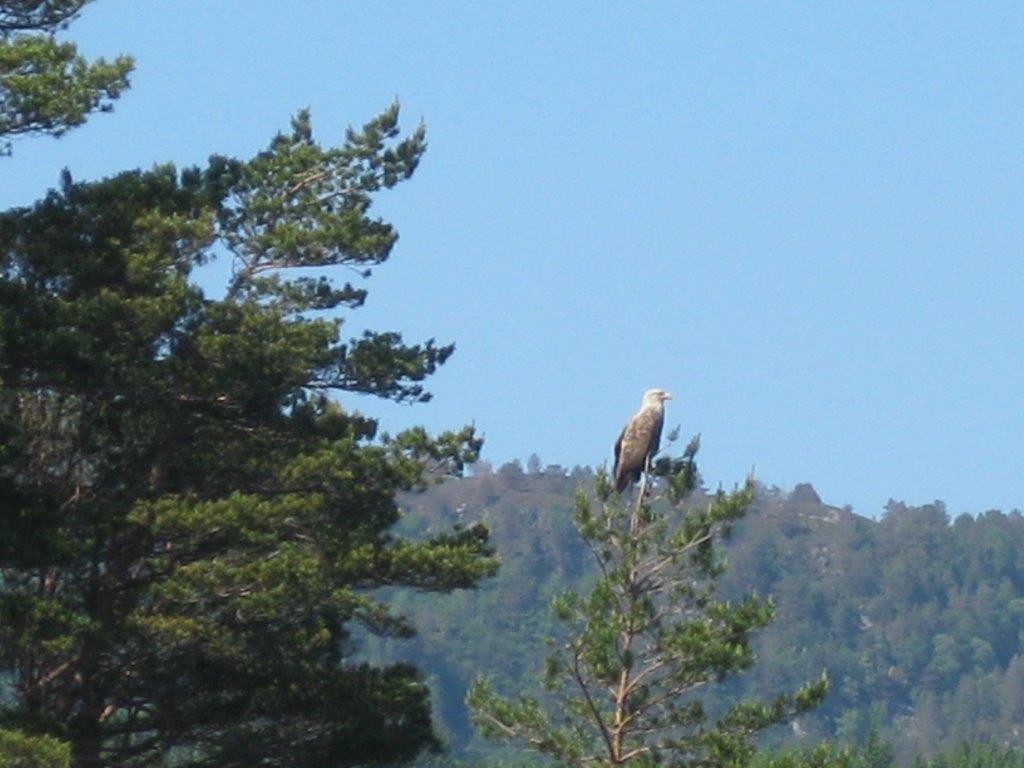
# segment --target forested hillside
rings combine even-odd
[[[777,606],[775,622],[760,635],[758,665],[731,685],[731,694],[768,694],[792,688],[827,668],[832,687],[823,707],[796,723],[793,730],[809,744],[823,737],[860,742],[873,731],[894,744],[898,758],[927,753],[964,739],[990,739],[1019,746],[1024,744],[1024,518],[1018,511],[963,515],[951,521],[941,502],[916,508],[892,501],[877,522],[823,503],[809,484],[787,491],[761,486],[753,508],[734,533],[727,552],[730,567],[722,583],[726,592],[771,594]],[[458,754],[488,748],[473,735],[461,697],[476,674],[489,673],[506,693],[535,688],[546,636],[554,632],[547,605],[556,592],[585,582],[592,566],[569,520],[573,493],[591,482],[589,469],[541,468],[535,460],[526,472],[515,462],[495,471],[483,465],[473,477],[451,482],[406,500],[405,533],[423,535],[482,518],[490,528],[503,563],[499,576],[480,589],[439,600],[429,595],[394,594],[398,607],[412,616],[421,634],[409,643],[366,649],[372,655],[395,653],[417,662],[429,673],[444,734]]]

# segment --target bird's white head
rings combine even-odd
[[[656,388],[645,392],[643,399],[643,405],[662,405],[667,400],[672,399],[672,395],[665,390]]]

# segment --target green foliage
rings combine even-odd
[[[838,745],[826,742],[809,749],[789,749],[773,753],[761,752],[752,763],[751,768],[894,768],[894,758],[892,748],[872,733],[864,743],[856,745]]]
[[[6,768],[70,768],[70,751],[67,744],[47,736],[29,736],[19,731],[0,728],[0,764]]]
[[[316,143],[306,113],[249,162],[215,156],[205,168],[158,167],[87,184],[66,183],[34,206],[0,213],[0,661],[7,718],[70,742],[74,766],[147,766],[172,753],[176,765],[336,766],[407,761],[437,741],[429,719],[429,693],[412,665],[372,666],[355,661],[356,631],[399,639],[413,629],[381,599],[384,586],[444,592],[473,586],[497,570],[486,528],[470,524],[413,540],[396,535],[396,492],[420,490],[476,460],[481,443],[470,427],[433,437],[420,428],[376,439],[374,422],[343,408],[334,396],[349,391],[404,402],[428,399],[422,383],[451,353],[450,345],[406,344],[398,333],[369,333],[345,342],[336,310],[359,306],[365,289],[333,285],[330,267],[364,270],[387,260],[396,236],[391,226],[368,215],[373,194],[411,175],[425,147],[423,129],[399,138],[396,104],[332,149]],[[195,280],[196,268],[226,254],[235,266],[222,298],[206,296]]]
[[[915,768],[1024,768],[1024,750],[983,742],[962,742],[954,748],[938,754],[929,759],[920,758],[914,762]]]
[[[899,765],[976,738],[1024,749],[1024,546],[1024,514],[992,512],[949,520],[941,503],[915,507],[892,503],[881,520],[872,520],[824,503],[809,485],[801,484],[790,492],[758,485],[749,513],[734,524],[734,533],[721,549],[730,565],[720,578],[719,596],[738,603],[752,590],[772,598],[775,620],[755,635],[757,665],[708,689],[709,709],[731,700],[799,686],[810,670],[827,669],[831,690],[820,706],[798,718],[792,728],[771,729],[757,739],[765,749],[785,743],[812,744],[824,739],[863,744],[873,731],[891,745]],[[423,631],[406,646],[387,644],[387,653],[422,664],[430,680],[442,729],[455,753],[474,763],[511,755],[474,733],[462,700],[474,677],[487,673],[497,691],[523,691],[542,698],[535,662],[549,651],[542,638],[560,634],[549,608],[552,598],[567,588],[587,593],[600,571],[572,526],[575,489],[591,488],[595,478],[590,470],[550,467],[536,475],[523,474],[510,464],[498,469],[479,465],[473,476],[439,486],[408,502],[413,513],[403,520],[403,530],[425,534],[465,519],[463,509],[482,510],[504,564],[499,574],[479,590],[444,599],[423,595],[397,596],[402,608]],[[704,498],[698,488],[688,502],[696,506]]]
[[[595,480],[596,502],[581,491],[576,498],[575,523],[599,571],[589,593],[564,592],[552,601],[552,612],[565,627],[565,641],[556,643],[544,666],[543,683],[549,694],[541,698],[524,693],[514,700],[501,697],[486,678],[479,678],[466,696],[475,723],[488,738],[522,744],[562,765],[696,766],[742,764],[752,754],[751,735],[815,707],[826,693],[826,679],[766,702],[751,699],[731,703],[713,716],[708,709],[706,688],[754,665],[752,634],[772,621],[771,603],[751,596],[734,603],[716,598],[716,583],[725,568],[714,546],[744,514],[754,495],[751,484],[731,493],[719,492],[702,504],[685,505],[693,492],[697,475],[694,461],[699,442],[694,439],[681,459],[656,465],[671,472],[653,491],[651,474],[645,476],[635,504],[623,507],[603,472]]]
[[[836,684],[820,711],[804,725],[819,735],[857,742],[874,730],[892,743],[901,762],[966,739],[990,738],[1020,746],[1021,698],[1024,617],[1014,611],[1014,601],[1024,588],[1024,520],[1019,513],[959,517],[952,525],[941,503],[914,508],[891,502],[882,520],[873,522],[824,505],[815,497],[798,501],[766,492],[759,504],[767,514],[750,517],[731,554],[734,567],[728,577],[740,584],[756,583],[776,597],[780,619],[762,638],[761,653],[766,662],[742,682],[753,687],[795,679],[809,665],[825,664]],[[775,564],[765,568],[769,554]]]
[[[90,62],[80,55],[74,43],[54,40],[53,33],[67,25],[89,0],[9,0],[0,4],[0,138],[29,134],[46,134],[58,136],[83,123],[91,111],[111,111],[113,103],[128,86],[128,75],[134,65],[129,57],[119,56],[112,62],[101,59]]]
[[[789,749],[772,753],[762,753],[752,762],[752,768],[892,768],[896,763],[892,747],[872,732],[864,743],[841,745],[826,743],[807,749]],[[1024,764],[1024,751],[1008,747],[985,742],[961,742],[951,749],[934,755],[929,758],[918,756],[912,763],[915,768],[1021,768]]]

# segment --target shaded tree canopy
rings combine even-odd
[[[412,176],[426,145],[423,128],[399,135],[397,103],[331,148],[315,142],[307,112],[251,161],[214,156],[204,168],[136,170],[94,183],[66,183],[33,206],[0,213],[0,664],[5,720],[29,733],[48,734],[70,742],[74,767],[147,765],[172,752],[180,765],[342,766],[407,760],[434,742],[426,689],[410,664],[373,667],[353,662],[352,624],[381,635],[407,637],[413,629],[372,595],[378,586],[401,585],[434,592],[469,587],[496,569],[484,528],[474,525],[413,542],[390,532],[399,515],[394,492],[422,487],[476,459],[480,444],[471,427],[432,437],[420,428],[378,437],[374,422],[342,407],[333,395],[350,391],[407,403],[427,400],[424,382],[454,349],[430,341],[408,344],[399,333],[369,331],[345,341],[338,312],[360,306],[367,296],[360,284],[335,284],[331,268],[348,267],[362,275],[388,259],[397,236],[391,225],[368,215],[374,194]],[[196,282],[197,269],[215,259],[231,259],[234,269],[221,297],[208,296]]]

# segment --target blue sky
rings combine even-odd
[[[667,422],[703,434],[702,469],[708,483],[732,485],[752,467],[769,486],[811,481],[825,500],[874,517],[890,497],[916,503],[945,499],[952,513],[1024,507],[1024,253],[1024,8],[1021,4],[867,3],[283,3],[98,0],[68,32],[90,56],[129,52],[138,59],[132,87],[115,109],[60,140],[22,140],[1,164],[0,205],[28,203],[56,183],[62,166],[82,180],[159,162],[198,163],[214,152],[250,157],[300,108],[311,107],[318,138],[331,143],[399,97],[406,129],[425,120],[431,149],[413,180],[380,198],[377,210],[402,232],[392,260],[371,277],[369,304],[349,321],[350,331],[368,327],[457,342],[457,354],[433,381],[434,402],[413,408],[351,400],[392,430],[420,422],[435,430],[474,421],[487,436],[485,458],[496,464],[537,452],[545,463],[596,464],[610,458],[611,442],[647,387],[672,390]]]

